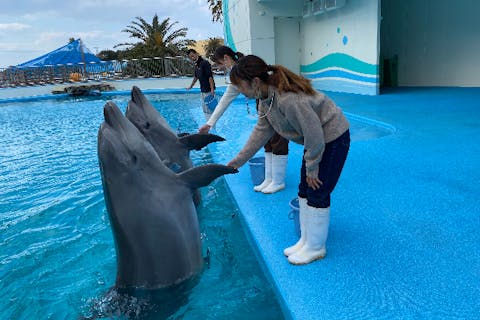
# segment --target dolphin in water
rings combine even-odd
[[[117,272],[115,288],[126,289],[130,288],[151,290],[177,285],[197,274],[202,268],[203,262],[198,218],[191,194],[193,189],[205,186],[222,175],[239,172],[234,168],[217,164],[210,164],[192,168],[177,174],[165,166],[152,146],[141,132],[127,119],[113,102],[109,101],[104,106],[104,121],[99,128],[98,137],[98,155],[105,200],[116,248],[117,262]]]
[[[192,168],[193,166],[189,153],[190,150],[199,150],[213,142],[224,141],[225,139],[217,135],[211,134],[185,134],[177,135],[160,113],[153,106],[138,87],[133,86],[131,93],[131,99],[128,104],[126,112],[126,116],[142,133],[152,145],[164,163],[168,166],[177,165],[180,167],[178,171],[183,171]]]
[[[126,112],[126,116],[140,131],[152,145],[159,156],[166,166],[177,172],[184,171],[194,167],[190,156],[190,150],[199,150],[213,142],[224,141],[225,139],[217,135],[211,134],[185,134],[177,135],[164,118],[153,106],[138,87],[133,86],[131,92],[131,99],[128,104]],[[195,205],[198,206],[201,201],[201,196],[199,190],[193,190],[193,197]]]

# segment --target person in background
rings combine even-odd
[[[211,116],[204,125],[200,127],[199,132],[204,134],[209,133],[210,129],[214,127],[219,118],[220,118],[231,103],[240,93],[234,85],[228,84],[226,89],[214,111]],[[244,56],[241,52],[234,52],[230,47],[224,46],[219,46],[215,51],[212,57],[213,62],[215,62],[219,68],[223,69],[228,75],[231,69],[238,59]]]
[[[285,180],[288,155],[288,140],[275,133],[265,146],[265,179],[261,184],[254,187],[255,191],[269,194],[277,192],[285,188]],[[240,93],[235,85],[229,84],[213,113],[204,125],[199,129],[199,133],[208,133],[225,111],[231,103]],[[229,46],[221,46],[215,50],[212,60],[221,68],[223,68],[228,74],[239,58],[244,56],[242,53],[233,51]]]
[[[325,258],[330,216],[330,196],[338,181],[349,151],[350,141],[349,124],[341,109],[327,96],[313,89],[309,80],[292,72],[281,65],[267,65],[260,57],[249,55],[239,60],[231,70],[230,79],[240,92],[248,97],[260,99],[258,120],[244,148],[226,165],[237,168],[246,163],[276,131],[284,137],[304,146],[304,153],[300,170],[300,182],[298,192],[301,237],[296,244],[283,250],[291,264],[307,264],[315,260]]]
[[[215,85],[211,66],[209,62],[201,57],[194,48],[187,51],[188,58],[195,63],[195,68],[194,77],[190,86],[185,89],[190,90],[199,79],[200,85],[201,97],[202,109],[204,113],[207,120],[211,117],[212,112],[205,103],[205,96],[210,95],[215,96]]]

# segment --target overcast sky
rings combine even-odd
[[[223,37],[223,27],[221,23],[211,21],[211,13],[208,8],[207,0],[83,0],[79,1],[61,0],[2,0],[0,7],[0,68],[25,62],[67,44],[69,38],[81,38],[86,46],[94,53],[107,49],[112,49],[115,44],[126,42],[131,42],[126,32],[120,32],[138,16],[151,23],[153,17],[156,12],[160,21],[169,17],[171,22],[178,21],[175,29],[182,27],[188,28],[187,38],[198,40],[207,39],[211,37]]]

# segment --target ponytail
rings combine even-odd
[[[285,92],[294,92],[296,93],[301,92],[305,93],[309,95],[314,95],[315,91],[311,85],[311,81],[303,76],[299,76],[283,66],[279,65],[269,65],[267,70],[271,71],[271,74],[268,80],[269,84],[277,88],[280,93]]]
[[[230,79],[234,85],[238,85],[241,79],[250,83],[254,78],[258,77],[261,81],[278,89],[279,93],[288,92],[292,92],[297,93],[302,92],[309,95],[312,95],[316,92],[311,85],[310,80],[296,74],[281,65],[267,65],[263,59],[253,55],[249,55],[240,59],[232,69],[230,75]]]
[[[225,54],[232,58],[235,62],[237,61],[244,56],[243,53],[239,52],[234,52],[230,47],[224,46],[219,46],[215,51],[212,57],[213,62],[218,62],[219,60],[224,58]]]
[[[236,60],[234,57],[234,61],[238,61],[238,59],[239,59],[245,56],[244,55],[244,54],[240,52],[236,52],[235,54]]]

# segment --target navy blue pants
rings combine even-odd
[[[319,189],[315,190],[309,187],[306,181],[306,173],[305,160],[302,158],[301,179],[299,186],[298,196],[302,198],[307,198],[307,205],[318,208],[326,208],[330,206],[330,196],[334,189],[337,183],[344,165],[349,150],[350,142],[350,134],[348,130],[335,140],[325,145],[325,149],[320,163],[319,164],[319,172],[318,177],[323,183]]]

